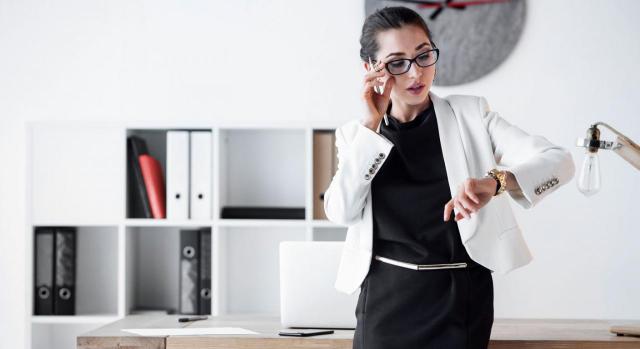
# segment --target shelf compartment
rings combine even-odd
[[[167,176],[168,172],[167,163],[167,156],[168,152],[167,145],[167,137],[169,131],[183,131],[187,132],[198,131],[210,132],[213,146],[213,133],[212,129],[196,129],[191,128],[187,129],[127,129],[127,138],[136,137],[143,141],[146,146],[149,155],[156,159],[160,165],[165,192],[165,211],[168,215],[168,197]],[[127,182],[126,191],[127,195],[126,204],[127,209],[126,217],[133,219],[145,219],[144,211],[141,207],[141,203],[136,204],[139,200],[137,197],[137,182],[134,169],[129,160],[129,150],[128,148],[126,160]],[[190,157],[193,150],[192,150],[191,140],[193,136],[189,134],[189,141],[187,145]],[[190,200],[190,194],[188,191],[184,193],[186,200]],[[190,181],[191,168],[187,168],[187,177]],[[186,165],[190,163],[191,159],[186,159]],[[212,177],[209,185],[213,183]],[[210,161],[214,161],[211,156]],[[207,196],[213,195],[208,193]],[[210,175],[213,176],[213,171]]]
[[[84,123],[38,123],[30,124],[28,129],[29,153],[28,171],[30,175],[28,195],[28,203],[31,214],[31,222],[35,225],[62,225],[72,221],[74,225],[94,222],[107,222],[120,220],[124,208],[122,199],[124,184],[123,178],[124,168],[120,158],[124,154],[123,135],[122,130],[115,126]]]
[[[61,317],[70,317],[86,315],[92,315],[117,314],[118,248],[118,228],[114,226],[75,226],[76,233],[75,291],[75,315]],[[35,283],[32,283],[33,287],[33,297],[35,297]],[[34,227],[33,233],[35,236],[35,230],[41,227]],[[56,315],[51,315],[43,318],[56,317]],[[38,318],[41,316],[33,315]],[[54,229],[57,227],[48,227]]]
[[[220,144],[218,151],[219,163],[219,180],[217,193],[218,209],[217,215],[222,218],[222,210],[226,207],[261,207],[272,208],[277,207],[298,208],[302,209],[306,218],[305,202],[306,156],[305,149],[306,129],[221,129],[219,134]]]
[[[279,280],[279,244],[283,241],[306,241],[306,227],[226,227],[218,229],[220,246],[218,257],[220,261],[217,273],[218,279],[220,303],[227,306],[219,309],[221,314],[240,314],[257,313],[279,315],[280,309]]]
[[[126,247],[126,313],[150,311],[165,311],[169,313],[176,313],[179,309],[179,292],[180,230],[191,230],[211,227],[210,225],[196,226],[191,225],[187,226],[126,227],[127,240]],[[215,245],[212,234],[212,244],[211,249],[213,257],[215,257]],[[216,296],[212,295],[212,304],[216,303]]]

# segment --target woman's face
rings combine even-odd
[[[417,26],[413,25],[405,25],[398,29],[392,29],[383,31],[377,34],[377,41],[379,46],[376,61],[382,61],[387,63],[400,58],[407,58],[412,59],[432,48],[428,37],[424,30]],[[411,65],[410,69],[406,73],[399,75],[392,75],[387,70],[384,78],[381,80],[385,81],[391,76],[396,80],[391,92],[391,100],[411,105],[418,105],[424,102],[428,95],[435,73],[435,64],[425,68],[418,66],[415,61]]]

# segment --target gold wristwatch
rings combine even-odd
[[[486,176],[494,178],[497,182],[498,183],[497,187],[496,192],[494,196],[498,195],[503,192],[506,188],[506,175],[505,171],[500,171],[494,168],[488,172],[487,172]]]

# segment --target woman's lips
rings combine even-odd
[[[412,87],[411,87],[407,89],[411,94],[415,95],[419,95],[423,90],[425,85],[421,85],[423,84]]]

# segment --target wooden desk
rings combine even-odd
[[[259,315],[244,315],[212,317],[205,321],[183,324],[177,322],[178,315],[133,315],[78,337],[77,342],[79,349],[133,348],[174,349],[299,349],[307,348],[322,349],[352,349],[353,330],[335,330],[335,334],[302,338],[278,336],[277,332],[281,327],[278,317]],[[609,325],[629,323],[624,321],[589,320],[495,319],[489,348],[494,349],[519,348],[561,349],[597,349],[640,348],[640,337],[617,336],[609,331]],[[259,332],[259,335],[174,336],[156,337],[143,337],[121,331],[126,328],[169,328],[186,327],[240,327]]]

